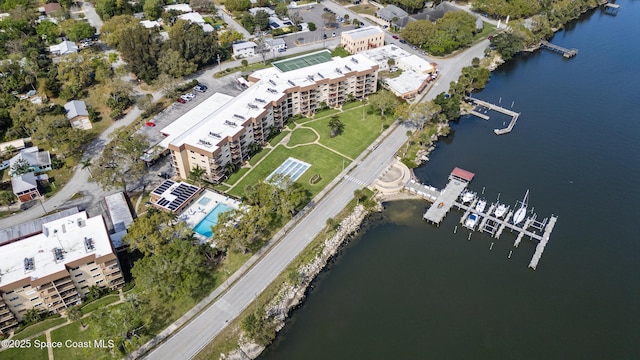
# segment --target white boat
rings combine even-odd
[[[477,214],[473,213],[471,213],[466,220],[464,226],[470,229],[473,229],[476,225],[479,219],[479,217]]]
[[[513,224],[516,225],[523,221],[526,215],[527,209],[527,205],[529,190],[527,190],[524,197],[519,209],[515,212],[513,219]]]
[[[478,213],[482,213],[484,210],[486,206],[486,202],[484,199],[480,199],[477,203],[475,209]]]
[[[471,202],[475,197],[475,193],[470,191],[466,191],[463,195],[462,198],[462,202],[465,203]]]
[[[508,208],[506,205],[502,204],[498,204],[498,205],[495,210],[494,214],[496,218],[500,218],[505,215],[506,212]]]

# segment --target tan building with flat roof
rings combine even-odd
[[[123,276],[103,220],[101,216],[88,218],[87,213],[83,211],[43,224],[41,233],[0,247],[0,293],[2,300],[0,304],[0,332],[5,333],[21,321],[26,311],[33,308],[54,313],[64,311],[69,307],[81,302],[81,298],[87,294],[91,286],[114,289],[121,287],[124,283]]]
[[[222,181],[228,173],[230,165],[239,166],[249,159],[251,147],[261,146],[272,132],[282,128],[289,117],[297,114],[312,115],[322,102],[331,107],[340,107],[349,97],[360,98],[376,92],[378,65],[364,56],[354,55],[343,58],[335,58],[330,61],[286,72],[281,71],[274,67],[258,71],[249,76],[250,87],[240,94],[206,115],[201,113],[201,120],[180,135],[171,134],[174,138],[167,144],[175,168],[182,179],[187,179],[191,171],[197,167],[204,170],[203,179],[214,183]]]
[[[369,26],[343,32],[341,35],[341,44],[350,54],[354,54],[374,48],[384,46],[384,32],[379,26]]]

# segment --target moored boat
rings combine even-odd
[[[506,205],[502,204],[498,204],[498,205],[495,210],[494,214],[496,218],[500,218],[505,215],[508,208]]]
[[[471,202],[475,197],[475,193],[471,191],[466,191],[462,196],[462,202],[465,203]]]
[[[470,229],[473,229],[476,225],[479,219],[479,217],[477,214],[473,213],[471,213],[466,220],[464,226]]]
[[[515,212],[513,219],[513,224],[516,225],[523,221],[526,215],[527,209],[527,204],[529,192],[529,190],[527,190],[524,197],[519,209]]]
[[[477,203],[475,207],[475,211],[479,212],[477,213],[482,213],[484,210],[486,206],[486,200],[482,199],[480,199]]]

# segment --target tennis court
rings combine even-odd
[[[270,182],[271,178],[277,175],[282,175],[282,177],[289,177],[291,181],[296,181],[311,165],[295,158],[290,157],[286,160],[275,170],[266,178],[265,182]],[[274,185],[279,185],[278,183]]]
[[[331,60],[331,54],[327,49],[322,51],[280,61],[275,62],[271,63],[282,72],[286,72],[318,64],[327,62]]]

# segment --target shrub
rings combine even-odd
[[[321,182],[322,176],[321,178],[320,174],[315,174],[309,181],[311,185],[317,184],[320,180]]]

